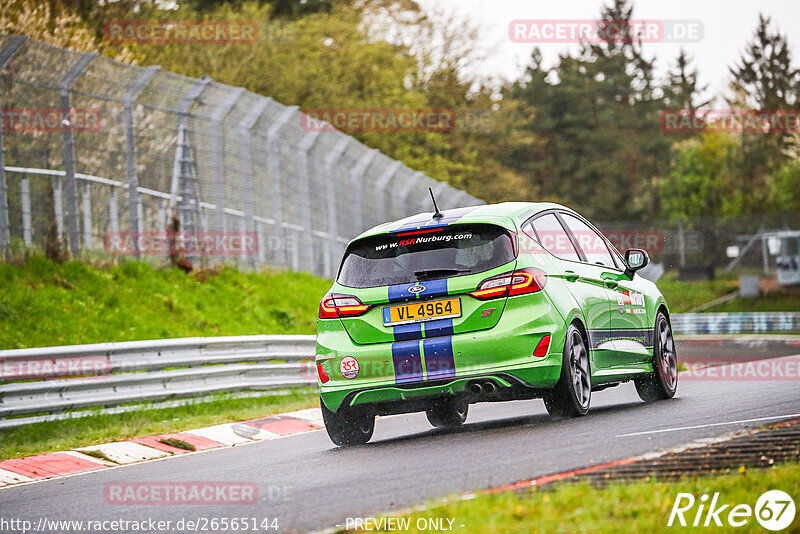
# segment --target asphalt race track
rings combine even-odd
[[[472,405],[466,426],[456,431],[432,430],[423,413],[378,419],[373,440],[365,446],[343,449],[334,448],[322,430],[291,437],[30,484],[0,490],[0,517],[37,521],[42,517],[58,520],[144,520],[148,518],[167,520],[231,517],[277,518],[282,531],[307,531],[343,524],[347,517],[363,517],[405,508],[431,498],[509,483],[542,475],[642,454],[779,420],[780,416],[800,414],[800,386],[797,380],[681,380],[675,400],[646,405],[639,400],[631,383],[593,394],[591,411],[585,418],[552,421],[547,415],[541,400]],[[109,505],[104,499],[104,486],[117,482],[163,482],[168,481],[237,481],[258,483],[259,499],[255,505]],[[480,525],[464,525],[463,531],[480,531]],[[460,526],[457,517],[453,529]]]

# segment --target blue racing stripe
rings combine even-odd
[[[423,342],[423,347],[427,380],[431,380],[455,377],[455,366],[452,343],[452,337],[447,337],[425,339]]]
[[[454,334],[453,321],[452,319],[446,319],[440,320],[425,322],[424,333],[426,338],[429,338],[441,336],[451,336]]]
[[[398,325],[393,327],[394,341],[404,341],[422,338],[422,323],[412,323],[410,324]]]
[[[407,290],[417,284],[415,283],[411,283],[392,285],[388,287],[388,298],[389,302],[398,302],[406,300],[412,300],[416,299],[418,295]]]
[[[437,280],[432,280],[421,282],[418,284],[425,286],[426,290],[418,294],[423,298],[443,296],[448,295],[447,279],[439,279]]]
[[[392,344],[392,355],[395,372],[395,379],[397,384],[421,381],[423,377],[423,369],[419,341],[406,341]]]

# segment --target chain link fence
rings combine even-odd
[[[333,277],[347,241],[371,226],[431,209],[427,187],[432,187],[443,209],[483,203],[465,192],[429,178],[337,131],[308,131],[302,127],[300,110],[265,97],[204,78],[194,79],[158,69],[123,64],[104,57],[62,49],[22,37],[0,34],[0,104],[4,112],[0,141],[0,249],[8,250],[17,242],[25,246],[44,247],[48,239],[65,244],[73,256],[109,251],[166,257],[168,249],[143,248],[143,240],[161,243],[167,226],[178,222],[182,234],[203,236],[204,245],[198,248],[183,247],[187,258],[204,266],[226,261],[244,267],[271,265]]]

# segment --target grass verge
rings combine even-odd
[[[424,510],[402,517],[410,519],[409,532],[428,532],[418,528],[424,521],[443,518],[445,527],[452,518],[452,530],[457,532],[508,533],[542,533],[561,532],[584,533],[639,532],[690,532],[713,531],[765,532],[753,516],[743,528],[733,528],[725,523],[723,528],[715,527],[684,528],[680,526],[667,527],[669,516],[678,492],[692,493],[698,500],[692,510],[684,515],[690,525],[693,520],[702,494],[720,493],[718,505],[732,504],[721,516],[723,523],[727,518],[727,513],[735,504],[746,504],[754,508],[759,495],[770,489],[780,489],[797,499],[800,494],[800,463],[776,465],[768,470],[746,470],[740,473],[685,479],[678,482],[648,482],[614,483],[603,489],[595,489],[587,483],[563,484],[525,492],[505,492],[489,495],[480,495],[470,500],[451,501],[444,504],[432,504]],[[797,517],[793,524],[783,532],[800,532],[800,521]]]
[[[273,395],[249,398],[233,398],[221,396],[210,401],[169,408],[155,408],[115,414],[99,414],[73,419],[37,423],[15,428],[0,430],[0,460],[16,458],[103,443],[172,432],[176,432],[218,424],[257,418],[279,413],[318,406],[319,400],[317,389],[299,389],[284,395]]]
[[[11,263],[0,263],[0,349],[199,336],[270,334],[315,334],[318,302],[330,286],[330,281],[304,273],[278,271],[242,272],[229,268],[186,274],[174,268],[156,269],[142,262],[129,261],[101,266],[75,261],[59,264],[34,254]]]
[[[669,306],[671,313],[684,313],[738,289],[738,280],[734,278],[719,278],[709,281],[703,281],[685,282],[678,280],[677,273],[673,272],[667,272],[658,280],[657,285]]]

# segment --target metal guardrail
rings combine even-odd
[[[315,336],[259,336],[191,338],[52,347],[0,351],[0,428],[22,425],[42,418],[16,419],[21,416],[52,414],[74,410],[204,396],[219,393],[290,388],[316,384],[313,360],[315,353]]]
[[[800,332],[800,312],[722,312],[720,313],[686,313],[672,314],[671,319],[673,330],[679,334],[735,334]]]
[[[99,408],[201,397],[219,393],[280,389],[313,385],[317,382],[313,361],[315,353],[315,336],[290,335],[280,336],[261,335],[203,338],[189,338],[7,350],[0,351],[0,429],[42,420],[45,416],[90,408]],[[679,313],[671,316],[674,331],[678,334],[747,334],[800,332],[800,312],[754,312],[750,313]]]

